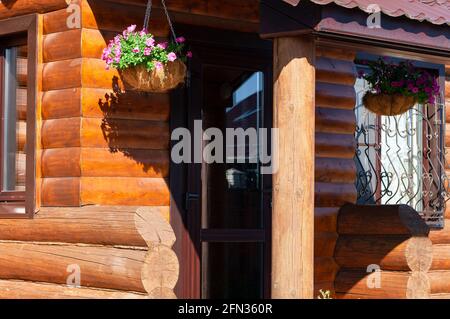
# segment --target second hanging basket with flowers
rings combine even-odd
[[[404,61],[397,64],[389,63],[388,58],[379,58],[378,60],[368,62],[363,60],[362,64],[368,65],[369,72],[359,71],[359,77],[364,79],[368,82],[370,90],[364,95],[363,100],[364,106],[376,114],[390,116],[399,115],[411,109],[416,103],[425,104],[434,104],[436,95],[438,95],[440,91],[437,78],[427,71],[414,67],[410,61]]]
[[[148,0],[143,30],[137,31],[136,25],[132,25],[114,38],[104,50],[102,58],[106,63],[108,68],[112,67],[118,70],[124,82],[129,86],[136,90],[145,92],[160,93],[166,92],[171,90],[183,83],[186,76],[186,59],[192,57],[192,52],[186,50],[184,37],[177,37],[170,19],[166,5],[164,0],[161,0],[169,25],[171,31],[172,41],[157,43],[153,35],[147,31],[152,7],[152,1]]]

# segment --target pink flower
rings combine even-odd
[[[193,53],[190,51],[188,51],[186,55],[188,58],[192,58],[193,57]]]
[[[413,93],[418,93],[419,91],[420,90],[416,87],[415,86],[412,90]]]
[[[114,62],[116,63],[120,63],[120,57],[118,56],[114,58]]]
[[[152,38],[150,38],[146,40],[146,45],[150,47],[153,47],[155,44],[155,40]]]
[[[139,47],[135,47],[132,51],[135,53],[139,53],[140,51]]]
[[[134,32],[136,29],[136,25],[132,25],[127,28],[127,32],[130,33]]]
[[[154,48],[150,48],[148,47],[144,49],[144,54],[145,56],[149,56],[151,53],[153,49]]]
[[[177,55],[173,52],[170,52],[167,56],[168,60],[171,62],[175,61],[177,59]]]
[[[168,42],[165,42],[158,44],[157,47],[164,50],[166,49],[168,44],[166,43]]]
[[[163,64],[162,63],[158,61],[159,62],[155,62],[155,66],[156,70],[160,70],[163,69]]]
[[[177,43],[183,43],[187,40],[183,37],[178,37],[176,40]]]

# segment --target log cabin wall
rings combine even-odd
[[[314,247],[315,261],[314,270],[315,297],[319,296],[319,290],[330,290],[334,297],[334,281],[339,268],[334,258],[335,245],[338,237],[337,228],[337,219],[339,208],[346,203],[355,203],[357,195],[355,186],[356,168],[353,157],[355,153],[355,141],[354,134],[356,123],[354,109],[356,102],[356,96],[354,88],[356,77],[356,68],[354,64],[355,53],[329,47],[318,47],[316,61],[316,151],[315,174],[315,219],[314,232],[315,236]]]

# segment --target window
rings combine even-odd
[[[376,204],[380,205],[401,204],[409,205],[422,215],[429,225],[435,227],[442,227],[445,207],[445,202],[447,198],[445,187],[447,178],[445,172],[445,151],[444,147],[445,133],[445,123],[443,91],[438,98],[436,105],[425,105],[417,104],[406,113],[396,116],[380,116],[373,113],[364,107],[362,100],[364,95],[368,88],[365,79],[357,79],[355,86],[357,101],[355,111],[357,122],[356,134],[357,146],[355,160],[357,168],[357,176],[356,187],[358,191],[358,204]],[[427,68],[439,75],[441,71],[423,63],[416,66]],[[361,69],[366,66],[357,66]],[[442,91],[445,85],[441,85]]]
[[[37,20],[35,15],[28,16],[0,21],[0,110],[1,114],[0,121],[0,217],[30,217],[34,214],[35,194],[35,121],[36,93],[36,32]]]

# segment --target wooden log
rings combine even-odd
[[[165,178],[169,176],[169,166],[170,162],[169,151],[165,150],[142,150],[124,149],[117,152],[113,152],[109,149],[93,148],[81,148],[81,175],[87,177],[138,177]]]
[[[42,98],[42,118],[45,120],[51,119],[66,118],[77,117],[81,116],[81,88],[71,88],[67,89],[48,91],[43,93]]]
[[[116,93],[110,90],[104,89],[96,89],[84,88],[81,92],[81,103],[82,113],[84,117],[116,119],[153,120],[154,121],[168,121],[170,113],[170,94],[144,94],[139,92],[129,91]]]
[[[60,61],[56,61],[43,64],[42,79],[43,79],[42,86],[42,91],[57,90],[71,88],[76,88],[81,87],[82,83],[81,77],[82,71],[82,64],[83,60],[79,58],[75,59]]]
[[[433,249],[433,262],[432,260],[431,270],[450,270],[450,255],[449,248],[450,250],[450,245],[446,244],[433,244],[432,251]]]
[[[317,82],[316,91],[316,105],[322,107],[327,108],[331,108],[353,110],[355,106],[356,100],[356,94],[353,86],[336,84],[321,82]]]
[[[429,237],[433,244],[433,245],[438,244],[450,244],[450,220],[445,218],[444,223],[444,228],[442,229],[431,229],[429,233]]]
[[[70,118],[56,119],[46,120],[42,122],[42,129],[41,133],[42,137],[42,145],[44,149],[50,148],[73,147],[79,147],[81,144],[80,138],[81,124],[81,119],[76,117]]]
[[[356,200],[356,190],[353,183],[315,183],[315,207],[339,207],[347,203],[354,203]]]
[[[115,151],[120,151],[124,149],[143,149],[166,150],[169,148],[170,136],[169,124],[165,122],[119,119],[111,119],[105,120],[94,118],[83,118],[81,132],[81,147],[109,148]]]
[[[20,152],[25,152],[25,148],[27,133],[27,123],[24,121],[17,121],[16,124],[16,129],[17,147],[17,151]]]
[[[433,258],[433,253],[431,241],[426,237],[386,236],[344,236],[340,235],[336,244],[335,255],[336,262],[343,268],[361,268],[366,269],[368,265],[378,265],[383,270],[406,271],[427,271],[431,266]]]
[[[147,206],[168,206],[170,203],[170,193],[167,179],[157,178],[138,178],[116,177],[82,177],[80,186],[81,198],[81,203],[84,205],[96,204],[101,205],[129,205],[134,206],[138,205]]]
[[[345,110],[339,109],[325,108],[318,107],[316,110],[316,132],[330,133],[347,134],[355,134],[355,129],[356,123],[355,114],[353,110]]]
[[[66,31],[58,32],[50,34],[44,36],[43,41],[43,63],[65,60],[81,58],[82,56],[81,48],[82,48],[82,29],[72,29]]]
[[[57,10],[62,8],[66,8],[69,4],[71,0],[48,0],[44,1],[32,0],[23,0],[21,1],[6,1],[0,2],[0,19],[8,18],[16,16],[20,16],[32,13],[42,13]]]
[[[316,140],[315,147],[316,157],[339,158],[347,159],[351,159],[355,156],[356,146],[356,142],[353,134],[338,134],[316,133],[315,140]]]
[[[356,168],[355,163],[353,159],[322,158],[316,158],[315,165],[315,182],[334,183],[354,183],[356,175]]]
[[[122,81],[119,73],[116,69],[112,68],[108,70],[106,68],[106,63],[102,60],[98,58],[82,58],[82,65],[81,80],[83,87],[90,88],[106,88],[110,90],[114,90],[118,87],[120,88],[124,88],[124,85]]]
[[[78,288],[65,285],[60,285],[44,283],[38,283],[13,280],[0,280],[0,299],[149,299],[148,294],[99,289],[88,288],[82,287]]]
[[[74,147],[68,147],[66,148],[62,148],[46,149],[42,151],[41,159],[42,171],[42,177],[81,177],[81,152],[80,148]]]
[[[67,22],[69,17],[74,17],[73,14],[75,13],[73,10],[67,11],[67,9],[63,9],[61,10],[57,10],[43,14],[42,22],[43,28],[43,34],[45,35],[53,33],[66,31],[73,30],[74,25],[69,26]],[[72,0],[72,4],[76,4],[80,5],[83,0]],[[74,22],[76,21],[71,20]],[[81,24],[80,27],[81,29]]]
[[[430,293],[433,294],[449,294],[450,290],[450,271],[448,270],[441,270],[439,271],[431,271],[427,274],[429,278],[430,284]]]
[[[315,90],[314,51],[314,42],[311,38],[291,37],[274,39],[274,127],[279,128],[279,170],[273,177],[272,257],[272,298],[313,298],[313,252],[314,234],[313,230],[314,206],[314,194],[313,190],[314,176],[314,127],[315,109],[314,94]]]
[[[59,206],[63,207],[80,206],[81,202],[80,195],[81,179],[76,177],[70,178],[43,178],[41,185],[41,200],[43,206]]]
[[[429,233],[429,228],[416,211],[407,205],[354,205],[350,204],[342,207],[339,212],[338,225],[338,233],[341,235],[401,235],[409,236],[407,235],[427,236]]]
[[[342,49],[338,47],[334,46],[328,46],[318,45],[316,49],[316,55],[319,57],[331,58],[336,60],[340,60],[353,62],[356,56],[356,52],[351,50],[346,49]]]
[[[337,225],[337,219],[339,207],[315,207],[314,224],[314,228],[315,232],[335,232]]]
[[[354,85],[356,77],[356,68],[353,61],[347,61],[334,59],[332,58],[320,57],[316,59],[316,77],[317,81],[331,83],[349,85]]]
[[[368,273],[364,271],[356,270],[341,270],[336,277],[335,286],[336,292],[345,294],[344,296],[340,295],[341,298],[348,294],[352,296],[360,296],[363,298],[388,299],[411,299],[428,298],[430,294],[430,283],[426,274],[419,272],[415,272],[411,274],[407,272],[382,271],[379,273],[380,283],[379,288],[373,285],[375,283],[374,276],[379,275],[376,273]]]
[[[314,238],[314,254],[315,258],[320,257],[333,257],[338,236],[339,235],[335,232],[317,232],[316,230]]]
[[[0,243],[0,279],[12,279],[54,283],[59,284],[66,284],[68,275],[67,269],[68,265],[79,265],[81,272],[81,286],[140,292],[146,292],[142,281],[141,274],[147,252],[143,250],[130,250],[107,247],[99,247],[56,245],[28,244],[15,243]]]
[[[152,245],[161,244],[171,247],[175,239],[174,234],[163,225],[168,224],[166,220],[168,213],[169,207],[152,207],[144,211],[137,212],[137,207],[116,206],[112,207],[104,206],[83,206],[85,207],[56,208],[44,207],[36,214],[34,219],[27,220],[7,219],[0,219],[0,241],[9,241],[36,242],[86,244],[94,245],[147,247]]]
[[[334,282],[337,273],[339,269],[339,267],[336,263],[333,257],[327,256],[319,256],[314,258],[314,282],[318,283],[319,282]]]

